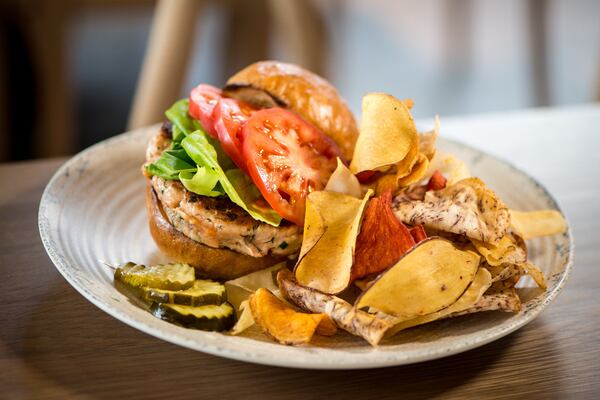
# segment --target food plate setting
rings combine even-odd
[[[434,130],[411,135],[410,100],[398,100],[388,95],[368,94],[364,99],[360,135],[355,149],[333,143],[300,117],[313,121],[307,114],[263,106],[264,110],[241,111],[249,120],[232,119],[216,125],[214,137],[221,140],[223,130],[236,130],[223,148],[238,169],[226,170],[222,177],[209,177],[210,155],[199,147],[197,160],[190,149],[199,143],[213,143],[208,129],[190,132],[180,128],[173,108],[166,114],[171,122],[120,135],[94,145],[64,163],[47,185],[39,207],[39,234],[53,263],[70,284],[97,307],[132,327],[166,341],[206,353],[253,363],[308,369],[366,369],[419,362],[456,354],[496,340],[534,320],[556,297],[566,282],[573,254],[571,234],[556,202],[540,183],[508,163],[471,147],[443,138],[443,129],[436,118]],[[149,230],[150,205],[158,199],[168,207],[168,199],[155,189],[162,181],[184,187],[194,196],[228,198],[261,224],[297,230],[304,236],[295,254],[283,254],[292,241],[280,247],[288,268],[274,250],[270,265],[250,266],[241,262],[231,277],[214,258],[209,268],[164,249],[158,234]],[[255,158],[267,138],[285,143],[288,136],[300,137],[330,166],[322,185],[317,177],[301,201],[293,202],[292,185],[279,187],[277,200],[261,185],[269,160]],[[491,201],[497,215],[507,213],[505,232],[494,237],[496,226],[487,227],[479,224],[476,238],[468,230],[447,230],[414,211],[451,192],[452,206],[470,201],[468,196],[459,197],[464,188],[482,194],[478,201],[483,221]],[[235,311],[229,324],[204,325],[194,330],[168,312],[193,309],[173,298],[193,298],[191,284],[218,292],[219,302]],[[193,172],[180,170],[174,179],[157,160],[148,144],[169,129],[169,144],[161,146],[175,154],[178,137],[194,164]],[[161,286],[152,280],[151,268],[190,268],[191,280],[189,285]],[[264,201],[249,202],[249,195],[235,185],[239,181],[231,171],[243,171],[259,187],[254,196]],[[402,150],[383,152],[377,143],[407,143]],[[190,105],[179,103],[191,116],[203,112],[191,104],[198,99],[190,95]],[[263,129],[268,123],[295,127],[273,133]],[[386,239],[395,229],[405,230],[407,239]],[[401,253],[390,254],[384,245],[362,243],[391,242]],[[394,225],[385,224],[386,209],[394,210]],[[114,284],[118,281],[139,291],[133,295]],[[220,110],[232,107],[231,99],[219,100]],[[379,123],[400,127],[387,135]],[[290,329],[278,328],[278,320],[289,318]],[[152,293],[152,304],[134,300]],[[204,115],[197,115],[202,127],[210,124]],[[235,132],[244,128],[243,146]],[[371,327],[380,324],[386,328],[372,333]],[[221,158],[212,170],[223,171]],[[455,225],[460,226],[468,217],[462,216]],[[371,229],[373,219],[382,222]],[[383,240],[366,239],[370,234]],[[168,211],[164,219],[173,222]]]

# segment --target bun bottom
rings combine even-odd
[[[167,218],[152,186],[148,184],[146,190],[146,205],[148,216],[150,233],[161,252],[175,262],[187,263],[194,267],[199,273],[210,278],[227,280],[236,278],[271,266],[286,259],[286,257],[253,257],[222,248],[214,248],[204,245],[189,238],[174,228]]]

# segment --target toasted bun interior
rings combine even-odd
[[[202,274],[215,279],[232,279],[273,265],[286,259],[285,257],[277,258],[271,256],[261,257],[251,257],[228,249],[208,247],[189,238],[174,228],[167,218],[152,186],[148,183],[146,190],[146,204],[149,221],[150,233],[161,252],[175,262],[189,263]]]
[[[351,159],[354,148],[358,135],[358,131],[353,114],[339,95],[336,89],[324,79],[296,65],[270,61],[262,61],[253,64],[240,71],[229,79],[224,90],[229,95],[259,107],[284,106],[297,113],[309,121],[336,142],[346,160]]]

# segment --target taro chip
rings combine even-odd
[[[324,319],[330,318],[325,314],[313,314],[298,312],[294,310],[291,306],[280,299],[267,289],[261,288],[256,291],[250,298],[249,303],[253,318],[257,325],[260,326],[264,333],[281,343],[295,345],[308,343],[311,339]],[[331,334],[331,326],[327,321],[325,327],[321,326],[321,331]]]
[[[363,97],[362,104],[362,118],[359,135],[349,169],[355,174],[369,170],[374,171],[378,170],[383,171],[404,160],[416,144],[418,154],[418,137],[417,130],[409,109],[405,103],[388,94],[378,93],[370,93]]]
[[[557,234],[565,232],[567,228],[567,224],[565,219],[561,213],[555,210],[542,210],[529,212],[525,212],[510,210],[511,218],[511,224],[514,230],[519,233],[521,237],[526,240],[541,236]]]
[[[386,336],[392,336],[402,330],[427,323],[440,319],[454,313],[463,311],[472,307],[477,303],[492,284],[492,275],[484,268],[479,268],[474,279],[465,292],[461,295],[457,301],[448,307],[436,312],[411,319],[401,322],[386,332]]]
[[[322,230],[316,229],[316,235],[305,229],[304,241],[311,241],[307,246],[303,243],[300,256],[295,268],[295,276],[300,284],[329,294],[338,293],[345,289],[350,283],[351,272],[354,256],[354,250],[364,208],[372,193],[370,189],[362,200],[346,195],[334,192],[318,191],[310,193],[307,199],[307,210],[305,218],[305,226],[321,226]]]
[[[355,304],[355,308],[360,309],[369,308],[397,317],[402,321],[436,312],[450,306],[456,302],[474,279],[478,269],[480,258],[475,252],[458,248],[450,241],[440,238],[430,238],[420,243],[407,253],[393,266],[384,272],[360,295]]]
[[[355,263],[352,267],[352,274],[351,281],[380,272],[391,266],[399,260],[401,256],[415,246],[415,241],[406,226],[395,217],[391,208],[391,191],[370,200],[366,208],[360,231],[356,241]]]
[[[338,157],[337,161],[337,165],[336,169],[330,177],[324,190],[334,192],[345,194],[355,197],[360,198],[362,197],[362,190],[358,178],[352,174],[346,165]]]

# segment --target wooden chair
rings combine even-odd
[[[283,41],[283,46],[287,51],[286,60],[297,63],[320,73],[324,72],[325,51],[327,42],[321,17],[309,0],[267,0],[255,1],[233,0],[219,3],[229,8],[230,17],[228,21],[226,42],[222,44],[225,48],[226,68],[227,76],[249,63],[268,57],[269,32]],[[154,20],[142,71],[137,87],[127,128],[132,129],[149,125],[163,119],[164,111],[180,94],[193,48],[193,40],[196,23],[200,17],[200,11],[208,4],[199,0],[183,0],[177,1],[159,0],[155,12]]]

